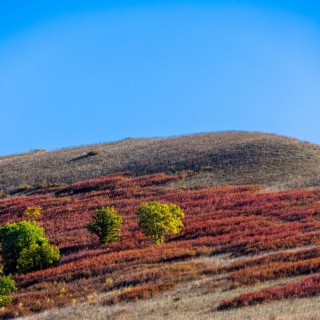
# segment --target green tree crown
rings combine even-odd
[[[184,216],[182,209],[178,206],[174,204],[162,204],[158,202],[153,202],[151,203],[145,203],[141,204],[137,211],[137,214],[139,218],[139,225],[143,231],[145,235],[150,236],[154,244],[158,245],[159,244],[164,242],[167,235],[180,233],[183,227],[183,224],[181,220]]]
[[[21,251],[33,244],[41,245],[49,242],[46,238],[44,233],[44,229],[35,222],[26,221],[22,221],[17,223],[9,223],[4,226],[0,228],[1,253],[4,265],[4,271],[8,273],[16,271],[16,267]]]
[[[89,232],[97,235],[100,239],[100,243],[104,244],[120,240],[120,231],[123,221],[122,217],[117,214],[116,210],[112,207],[103,207],[99,209],[96,209],[92,217],[93,221],[87,224],[87,228]]]
[[[32,244],[28,247],[23,249],[20,254],[19,258],[17,262],[17,270],[22,273],[30,272],[35,270],[39,270],[47,268],[58,265],[60,258],[60,252],[58,247],[53,246],[48,243],[44,243],[40,245],[38,244]]]

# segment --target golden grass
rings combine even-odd
[[[316,320],[320,319],[320,297],[314,298],[280,301],[273,303],[221,312],[215,311],[217,303],[221,299],[230,297],[244,291],[242,290],[232,290],[232,292],[221,292],[201,293],[203,283],[200,282],[181,287],[175,291],[162,296],[147,300],[105,307],[100,304],[88,303],[63,309],[50,311],[27,319],[41,320],[84,319],[114,319],[129,320],[152,319],[156,320],[165,319],[179,320],[188,319],[195,319],[236,320],[264,320],[262,319],[271,320]],[[265,286],[256,286],[257,289]],[[199,288],[195,288],[198,284]]]

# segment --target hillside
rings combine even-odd
[[[116,172],[127,172],[138,175],[162,172],[172,174],[185,170],[192,170],[195,174],[184,181],[180,181],[180,185],[202,185],[211,186],[229,184],[260,184],[272,189],[303,188],[320,186],[320,147],[286,137],[252,132],[222,132],[218,133],[198,134],[165,138],[143,139],[126,139],[121,141],[59,150],[49,152],[29,153],[18,155],[0,157],[0,189],[5,193],[14,193],[18,191],[30,191],[30,189],[49,184],[67,184],[99,177]]]
[[[51,243],[59,247],[62,258],[58,266],[24,274],[12,274],[18,289],[12,296],[14,303],[0,310],[0,319],[7,319],[29,315],[36,319],[213,319],[306,319],[315,319],[320,313],[319,297],[320,289],[320,147],[277,135],[243,132],[225,132],[154,139],[128,139],[118,142],[51,151],[0,157],[0,184],[5,193],[0,200],[0,225],[23,220],[22,214],[27,207],[42,206],[42,215],[39,221]],[[166,243],[156,247],[141,231],[138,225],[136,211],[141,203],[155,201],[178,204],[185,212],[183,232],[168,238]],[[93,212],[102,206],[113,206],[122,217],[121,241],[105,245],[99,244],[98,239],[87,231],[86,226]]]
[[[302,319],[316,319],[320,311],[318,296],[320,292],[320,189],[308,190],[294,190],[268,193],[262,192],[260,186],[231,186],[207,188],[174,188],[172,184],[186,178],[186,174],[174,175],[158,174],[136,177],[125,174],[113,174],[101,178],[57,188],[53,194],[51,187],[39,189],[29,196],[15,196],[0,200],[1,223],[21,220],[23,211],[29,206],[40,206],[44,209],[39,223],[44,227],[51,242],[61,249],[61,261],[58,266],[39,271],[13,275],[19,290],[13,294],[13,304],[0,310],[1,319],[33,314],[48,311],[39,315],[40,319],[242,319]],[[180,205],[185,212],[184,227],[181,233],[171,237],[162,245],[154,247],[149,238],[141,233],[137,223],[136,210],[142,202],[158,201]],[[121,215],[124,221],[121,233],[121,241],[101,246],[95,236],[89,234],[85,227],[95,209],[102,206],[113,206]],[[276,303],[276,309],[258,305]],[[294,303],[290,302],[292,298],[299,299]]]

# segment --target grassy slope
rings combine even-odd
[[[261,193],[258,186],[232,186],[215,188],[173,189],[166,185],[184,177],[159,174],[150,176],[134,177],[119,174],[75,184],[63,189],[40,189],[31,196],[13,197],[0,200],[1,219],[3,223],[22,220],[21,214],[27,206],[39,205],[43,207],[43,215],[40,221],[52,243],[60,247],[62,255],[61,265],[53,268],[21,275],[14,275],[19,291],[13,295],[14,303],[10,307],[0,310],[0,317],[23,315],[69,305],[76,304],[67,318],[95,319],[132,319],[132,313],[137,312],[134,318],[157,319],[165,318],[204,319],[215,316],[225,319],[224,315],[239,314],[235,308],[225,311],[216,310],[224,298],[231,303],[240,294],[258,290],[259,297],[252,294],[238,306],[245,306],[248,300],[255,304],[270,301],[260,289],[275,286],[286,288],[286,283],[293,283],[295,297],[305,296],[305,291],[301,291],[299,280],[319,278],[320,268],[320,190],[287,191],[272,193]],[[135,212],[140,203],[155,200],[179,204],[185,211],[184,228],[181,234],[173,237],[160,247],[155,247],[139,231]],[[114,206],[124,218],[121,242],[102,246],[84,228],[95,208],[104,206]],[[312,297],[320,292],[319,281],[307,287]],[[147,298],[151,295],[156,297],[148,302],[139,302],[136,306],[126,302]],[[290,297],[290,290],[286,294],[273,300]],[[58,314],[53,319],[60,319]]]
[[[39,314],[35,319],[40,320],[63,320],[72,319],[85,320],[89,319],[130,320],[141,320],[139,319],[158,320],[164,319],[173,320],[192,320],[196,319],[203,320],[299,320],[319,320],[320,306],[320,301],[318,297],[305,299],[274,301],[268,304],[258,305],[247,308],[235,309],[221,312],[216,310],[218,303],[222,299],[244,292],[247,288],[240,288],[236,289],[231,292],[218,290],[209,292],[202,288],[205,283],[200,281],[196,281],[179,286],[176,290],[160,296],[154,299],[146,300],[142,300],[134,303],[118,304],[107,308],[99,303],[95,304],[91,303],[85,303]],[[270,282],[266,284],[257,285],[256,289],[272,285],[276,282]]]
[[[76,303],[76,307],[71,307],[52,314],[39,316],[50,319],[91,318],[136,319],[189,319],[301,319],[317,319],[320,309],[318,298],[304,299],[294,303],[282,301],[255,307],[216,311],[222,299],[231,299],[244,293],[293,282],[319,274],[320,233],[319,229],[320,191],[290,191],[279,193],[261,193],[255,186],[214,189],[207,187],[225,184],[262,184],[272,189],[320,187],[320,150],[318,146],[287,138],[268,134],[239,132],[225,132],[158,139],[129,139],[118,142],[39,153],[0,157],[0,190],[11,192],[24,184],[35,187],[43,181],[67,184],[102,176],[112,172],[127,171],[135,175],[160,172],[173,173],[189,169],[194,172],[174,178],[162,175],[137,178],[114,176],[64,187],[58,185],[26,191],[27,197],[16,197],[0,200],[1,222],[20,220],[25,206],[41,204],[44,208],[43,224],[50,238],[62,251],[62,263],[59,267],[23,276],[15,276],[20,291],[14,295],[14,305],[7,310],[2,310],[2,316],[35,312]],[[186,212],[184,233],[155,251],[138,231],[134,214],[139,203],[156,199],[181,204]],[[83,228],[95,208],[101,205],[114,205],[124,216],[123,242],[102,249]],[[153,299],[104,307],[111,293],[116,295],[126,293],[136,286],[146,293],[149,285],[158,281],[174,287],[167,292],[158,292],[159,296]],[[149,282],[148,277],[158,274],[160,279]],[[86,153],[94,149],[99,153],[89,157]],[[266,257],[266,260],[252,260],[248,254],[254,257]],[[202,189],[187,189],[195,185],[202,185]],[[107,285],[107,279],[112,279],[113,283]],[[67,294],[61,294],[61,289],[66,289]],[[238,261],[237,270],[231,270]],[[275,251],[282,254],[274,257]]]
[[[12,191],[23,185],[36,186],[44,181],[51,183],[56,182],[69,184],[78,181],[99,177],[114,172],[127,171],[137,175],[160,172],[173,173],[185,170],[194,170],[197,174],[182,183],[187,185],[202,184],[210,185],[233,184],[262,184],[275,189],[315,187],[320,185],[320,150],[318,146],[292,139],[269,134],[242,132],[223,132],[217,133],[199,134],[166,138],[144,139],[126,139],[118,142],[72,148],[49,152],[23,154],[14,156],[0,157],[0,189],[7,193]],[[91,156],[85,156],[90,150],[96,150],[98,154]]]

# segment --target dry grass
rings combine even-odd
[[[95,297],[94,301],[66,308],[48,311],[34,316],[20,319],[49,320],[78,319],[78,320],[91,319],[133,320],[148,319],[157,320],[164,319],[181,320],[188,319],[243,320],[298,320],[302,319],[307,320],[320,320],[320,297],[313,298],[281,301],[272,302],[268,304],[225,311],[217,311],[218,302],[224,299],[232,298],[248,290],[248,287],[244,287],[228,290],[221,288],[221,277],[220,275],[211,278],[187,283],[179,286],[174,290],[152,299],[142,300],[132,303],[126,303],[104,306],[102,303],[106,297],[102,295]],[[250,287],[250,290],[259,290],[274,285],[285,284],[306,278],[300,275],[299,277],[282,279],[279,281],[272,281],[254,286],[254,288]]]
[[[320,297],[293,300],[277,301],[266,304],[224,311],[216,311],[220,300],[231,299],[249,290],[256,291],[273,286],[283,285],[303,280],[308,276],[301,276],[285,278],[279,280],[264,282],[253,287],[243,286],[228,290],[223,284],[225,274],[221,273],[205,279],[188,282],[178,285],[175,289],[150,299],[137,300],[133,302],[125,302],[112,305],[104,303],[118,294],[125,294],[131,291],[125,288],[105,294],[96,295],[90,302],[76,304],[65,308],[51,310],[17,320],[59,320],[72,319],[85,320],[89,319],[132,320],[144,319],[149,320],[187,320],[200,319],[207,320],[211,319],[220,320],[320,320]],[[228,267],[238,260],[228,255],[223,254],[212,257],[200,257],[189,261],[195,263]],[[292,252],[296,250],[284,250],[280,252]]]
[[[117,142],[66,149],[51,152],[29,153],[12,156],[0,157],[0,190],[9,193],[27,184],[34,188],[40,186],[45,180],[47,184],[58,183],[68,183],[99,177],[114,172],[127,171],[137,175],[160,172],[173,173],[185,170],[193,170],[196,174],[180,182],[181,186],[189,186],[203,184],[210,186],[224,184],[262,184],[273,190],[292,188],[303,188],[320,186],[320,150],[318,146],[292,139],[269,134],[264,134],[252,132],[222,132],[165,138],[143,139],[127,139]],[[91,156],[87,156],[92,150],[96,151]],[[31,192],[28,188],[25,193]]]

